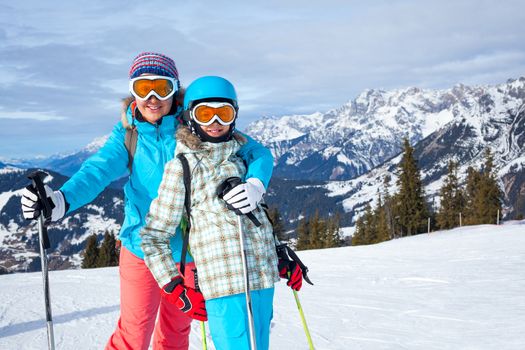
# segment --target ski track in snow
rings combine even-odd
[[[401,239],[370,246],[301,251],[299,255],[309,268],[314,287],[304,283],[299,296],[316,350],[359,349],[416,349],[445,350],[468,349],[525,349],[525,297],[525,274],[521,267],[525,265],[525,220],[519,225],[475,226]],[[102,349],[115,327],[119,313],[118,268],[54,271],[49,274],[56,345],[56,349]],[[45,349],[47,341],[41,273],[0,275],[0,349]],[[274,317],[271,327],[271,349],[309,349],[292,292],[283,282],[276,285]],[[190,338],[192,350],[202,349],[200,322],[193,322]],[[208,349],[214,349],[207,327]]]

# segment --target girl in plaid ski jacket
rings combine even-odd
[[[176,157],[167,163],[158,196],[153,202],[141,234],[145,261],[162,290],[163,295],[195,319],[204,320],[208,318],[211,335],[217,349],[249,349],[249,336],[244,288],[244,280],[237,213],[226,207],[226,203],[217,196],[217,189],[227,178],[238,177],[244,179],[246,172],[245,163],[235,154],[246,141],[240,133],[232,133],[237,111],[235,90],[227,80],[217,77],[205,77],[197,80],[188,87],[184,101],[186,126],[179,126],[176,136],[177,142],[175,154],[183,154],[188,161],[191,175],[191,207],[189,241],[190,250],[198,271],[198,284],[200,291],[184,286],[170,249],[169,241],[176,234],[184,212],[185,191],[182,163]],[[246,215],[241,215],[241,223],[244,236],[256,338],[258,349],[268,349],[270,323],[273,313],[273,286],[279,279],[274,238],[271,225],[263,210],[257,209],[252,212],[261,224],[258,228]],[[245,192],[250,196],[248,187]]]

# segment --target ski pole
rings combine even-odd
[[[245,288],[246,302],[248,314],[249,329],[250,335],[250,342],[252,350],[257,350],[256,343],[253,315],[250,290],[249,283],[249,278],[247,261],[246,254],[246,250],[244,242],[244,236],[242,228],[241,215],[237,216],[239,228],[239,232],[241,252],[241,256],[243,267],[243,272],[245,280]]]
[[[246,303],[248,315],[248,321],[250,337],[251,350],[257,350],[254,324],[253,313],[249,283],[249,274],[247,261],[246,246],[244,240],[244,234],[242,228],[242,224],[241,215],[245,215],[240,211],[229,204],[226,204],[227,208],[233,211],[237,214],[237,221],[239,229],[239,236],[241,257],[243,268],[243,274],[245,282],[244,285],[246,299]],[[238,177],[229,177],[217,187],[217,195],[222,200],[225,194],[238,185],[242,183],[241,179]],[[257,226],[262,225],[252,212],[251,212],[246,214],[246,216]]]
[[[314,347],[306,321],[302,307],[299,298],[298,294],[296,290],[292,290],[295,300],[301,319],[302,324],[306,335],[310,350],[314,350]],[[288,274],[290,275],[290,271]]]
[[[308,269],[293,250],[286,244],[280,244],[276,246],[277,256],[285,261],[293,261],[298,265],[302,272],[302,278],[309,284],[313,285],[308,276]],[[313,344],[303,311],[299,298],[297,290],[292,289],[292,290],[301,319],[302,324],[307,338],[310,350],[314,350]],[[289,280],[291,276],[291,271],[286,272]]]
[[[45,219],[51,216],[52,207],[48,201],[43,183],[43,179],[49,174],[41,171],[37,171],[29,175],[29,179],[31,179],[37,191],[38,196],[42,206],[40,214],[38,218],[39,244],[42,270],[46,317],[48,341],[48,348],[51,350],[55,350],[53,326],[50,298],[48,270],[48,260],[46,251],[50,246]]]
[[[202,340],[203,350],[207,350],[207,342],[206,337],[205,322],[203,321],[201,321],[201,332]]]

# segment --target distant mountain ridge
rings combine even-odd
[[[80,167],[84,161],[99,150],[105,143],[109,135],[104,135],[106,136],[97,137],[85,147],[80,150],[67,153],[61,153],[52,155],[48,157],[43,157],[24,159],[15,159],[3,161],[6,163],[11,164],[16,167],[24,169],[33,168],[37,168],[50,169],[63,175],[70,176],[74,174]]]
[[[246,132],[270,148],[275,158],[274,176],[292,179],[327,180],[348,180],[364,174],[401,152],[401,140],[407,136],[413,145],[452,122],[475,118],[481,113],[490,114],[489,109],[516,111],[523,103],[524,77],[498,85],[470,87],[460,84],[450,89],[434,90],[410,88],[387,91],[381,90],[367,90],[341,107],[327,112],[304,115],[264,118],[252,123],[247,127]]]

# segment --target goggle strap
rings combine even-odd
[[[137,104],[135,100],[133,101],[132,102],[130,106],[132,114],[132,125],[136,124],[135,123],[136,114]]]

